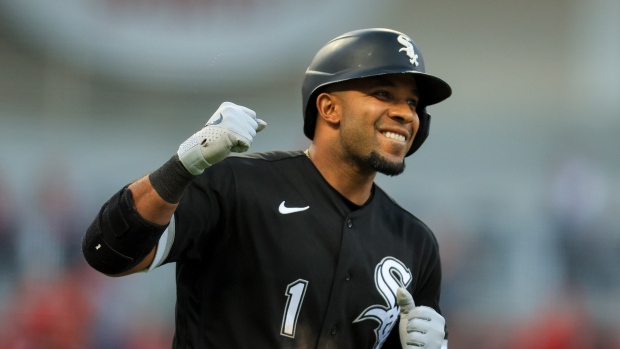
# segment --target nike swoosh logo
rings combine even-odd
[[[286,207],[285,205],[285,201],[284,201],[280,204],[279,208],[279,212],[282,214],[287,214],[299,212],[309,209],[309,206],[303,207]]]
[[[219,118],[213,121],[207,123],[207,125],[215,125],[220,124],[223,120],[223,116],[220,112]]]

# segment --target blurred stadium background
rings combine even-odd
[[[396,178],[378,177],[378,182],[403,206],[425,221],[440,239],[444,271],[442,306],[450,329],[450,348],[606,349],[620,346],[620,0],[432,1],[340,1],[109,0],[0,0],[0,349],[170,348],[175,298],[173,266],[165,266],[150,273],[115,279],[103,277],[86,267],[80,251],[81,235],[104,201],[121,186],[156,168],[173,154],[180,143],[201,126],[222,101],[229,100],[252,108],[270,125],[256,140],[252,150],[303,149],[309,144],[302,134],[300,82],[313,54],[329,39],[347,31],[367,27],[389,27],[410,34],[422,49],[428,71],[445,79],[453,86],[453,98],[429,109],[433,117],[431,135],[423,148],[407,161],[408,171]]]

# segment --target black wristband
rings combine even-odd
[[[150,174],[149,177],[151,184],[160,197],[169,203],[175,204],[179,202],[183,194],[195,177],[195,176],[188,172],[179,158],[177,154],[176,154],[162,166]]]

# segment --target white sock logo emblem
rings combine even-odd
[[[410,270],[400,261],[392,257],[386,257],[375,267],[375,281],[376,287],[388,305],[374,305],[369,307],[362,312],[354,322],[358,322],[366,320],[374,320],[380,324],[375,330],[377,339],[373,348],[377,349],[381,347],[399,318],[400,309],[397,303],[396,294],[398,288],[408,286],[412,278]]]
[[[406,55],[410,58],[410,63],[418,67],[419,63],[417,60],[419,56],[415,53],[413,43],[412,45],[411,39],[404,35],[400,35],[397,39],[399,43],[403,45],[404,47],[399,50],[399,52],[405,51]]]

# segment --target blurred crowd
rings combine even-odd
[[[443,269],[442,310],[448,322],[450,349],[620,349],[620,162],[618,158],[620,122],[620,1],[557,0],[539,1],[395,1],[389,3],[353,0],[306,2],[276,1],[118,0],[96,1],[0,1],[0,349],[155,349],[171,347],[175,305],[174,264],[124,278],[109,278],[91,270],[81,255],[82,236],[103,203],[122,185],[156,166],[155,158],[165,159],[218,101],[231,100],[256,109],[270,123],[271,135],[260,138],[264,150],[283,149],[283,144],[306,141],[300,131],[299,79],[316,49],[335,34],[370,26],[390,27],[413,34],[423,48],[429,71],[446,78],[455,90],[449,102],[433,108],[433,135],[405,173],[389,181],[416,185],[385,190],[432,229],[439,241]],[[60,164],[62,155],[71,160]]]
[[[602,349],[620,349],[620,316],[615,312],[620,308],[618,267],[620,260],[620,242],[608,195],[609,176],[603,167],[586,158],[572,157],[560,163],[549,175],[547,202],[540,205],[544,224],[534,232],[522,232],[520,227],[497,224],[497,219],[483,207],[476,223],[449,220],[449,214],[429,223],[440,240],[444,273],[442,307],[449,327],[451,348]],[[102,276],[86,265],[80,250],[81,237],[105,197],[90,202],[76,194],[63,173],[48,174],[36,184],[34,199],[27,200],[15,193],[7,179],[0,177],[0,325],[0,349],[70,349],[81,348],[104,349],[154,349],[170,347],[173,334],[174,281],[171,268],[119,279]]]
[[[520,222],[534,217],[529,216],[508,218],[513,226],[492,225],[493,219],[485,215],[481,224],[470,226],[455,224],[440,224],[440,244],[443,248],[444,278],[443,308],[449,325],[452,348],[605,349],[620,349],[620,297],[620,237],[618,233],[618,220],[614,213],[617,208],[609,196],[611,178],[602,165],[591,159],[578,155],[562,159],[550,172],[544,202],[533,203],[540,216],[539,226]],[[465,230],[476,230],[464,239],[458,231],[451,231],[456,227]],[[492,214],[495,210],[490,209],[486,212]]]
[[[116,280],[99,274],[86,265],[81,253],[81,238],[94,213],[85,213],[82,205],[84,198],[76,196],[63,173],[54,173],[37,183],[36,198],[22,201],[11,191],[11,187],[5,179],[0,179],[0,325],[0,349],[76,349],[81,348],[104,349],[147,349],[170,348],[173,328],[172,318],[157,317],[140,310],[140,303],[132,300],[145,292],[135,284],[127,289]],[[154,299],[149,303],[157,303],[159,299]]]

